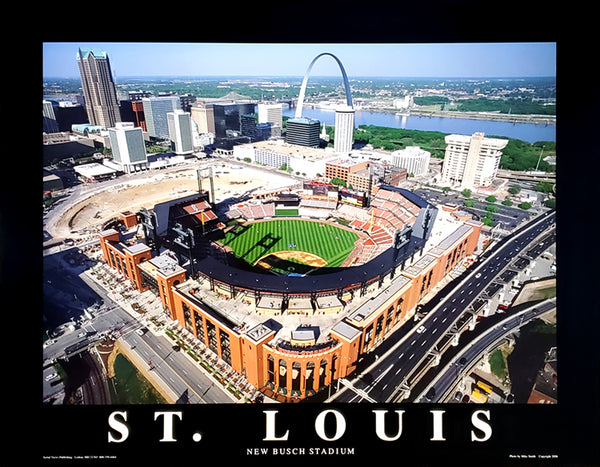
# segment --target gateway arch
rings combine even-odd
[[[303,103],[305,95],[306,87],[310,73],[315,62],[321,57],[325,55],[329,55],[336,61],[339,66],[342,76],[344,84],[347,105],[352,108],[352,99],[350,90],[350,86],[348,80],[346,72],[340,60],[334,55],[331,53],[325,52],[316,56],[311,62],[308,67],[302,83],[299,95],[298,102],[295,115],[295,118],[302,118],[302,113]]]

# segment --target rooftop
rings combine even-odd
[[[101,59],[105,59],[109,58],[107,52],[97,49],[83,49],[79,48],[77,54],[77,60],[84,59],[88,59],[90,54],[97,58]]]
[[[110,175],[116,173],[115,170],[102,164],[94,162],[89,164],[79,165],[74,167],[74,171],[83,176],[89,178],[105,175]]]
[[[291,122],[303,124],[320,124],[320,121],[315,119],[304,117],[299,117],[295,118],[290,118],[287,123]]]
[[[249,146],[259,150],[268,151],[278,154],[282,154],[300,158],[311,161],[320,160],[325,160],[339,158],[339,154],[334,153],[325,149],[314,148],[286,143],[282,140],[266,140],[248,143]]]

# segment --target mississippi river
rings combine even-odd
[[[517,123],[498,121],[468,119],[464,118],[432,117],[414,115],[406,116],[399,116],[394,113],[374,112],[356,110],[355,115],[355,126],[368,125],[426,131],[436,131],[447,133],[470,135],[476,132],[482,132],[487,136],[509,137],[532,143],[539,141],[556,141],[556,125],[551,124]],[[302,113],[304,117],[316,119],[328,125],[334,125],[335,117],[335,110],[313,109],[305,105]],[[283,107],[283,115],[293,118],[295,114],[295,108]]]

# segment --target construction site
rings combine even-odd
[[[136,173],[101,182],[88,182],[70,189],[70,193],[49,212],[44,219],[44,229],[53,242],[69,239],[84,241],[89,239],[119,212],[128,211],[136,212],[143,207],[150,207],[160,203],[198,192],[197,168],[212,167],[213,174],[215,201],[220,202],[228,198],[234,199],[254,190],[279,188],[294,185],[296,181],[286,174],[276,170],[249,166],[230,165],[220,160],[193,162],[158,171],[148,171]]]

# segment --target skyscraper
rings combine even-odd
[[[484,133],[478,132],[471,136],[463,135],[449,135],[444,138],[447,145],[442,168],[441,179],[442,183],[458,184],[462,187],[489,186],[495,178],[502,154],[502,149],[508,144],[508,140],[493,138],[485,138]]]
[[[280,127],[282,127],[282,104],[280,103],[271,104],[267,103],[259,103],[257,107],[258,107],[258,123],[271,123],[276,124]]]
[[[287,121],[287,127],[285,139],[286,142],[292,144],[310,147],[319,147],[320,122],[318,120],[302,117],[300,118],[292,118]]]
[[[44,100],[42,102],[43,124],[43,131],[46,133],[55,133],[59,131],[57,120],[54,112],[52,102]]]
[[[255,104],[251,103],[236,103],[238,102],[228,103],[221,102],[219,103],[213,103],[213,111],[215,132],[216,138],[225,138],[230,135],[237,133],[241,133],[242,129],[241,126],[242,116],[252,114],[255,112]]]
[[[334,152],[347,153],[351,153],[353,142],[354,122],[355,112],[353,107],[346,105],[336,107],[335,116]]]
[[[89,123],[107,128],[113,127],[115,123],[121,121],[115,86],[112,75],[108,54],[102,51],[83,49],[79,49],[77,55],[77,60],[81,77],[82,86]]]
[[[175,111],[167,113],[167,119],[169,134],[172,144],[172,148],[175,154],[193,154],[192,122],[190,113],[179,110],[175,110]]]
[[[146,168],[147,164],[147,156],[143,136],[142,129],[129,122],[118,122],[114,128],[109,128],[108,130],[113,157],[114,162],[120,164],[124,172],[130,173],[141,168]]]
[[[159,97],[143,98],[142,101],[148,134],[152,137],[162,139],[169,139],[169,131],[167,121],[167,113],[182,109],[181,108],[180,100],[178,96],[170,97]]]

